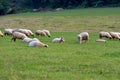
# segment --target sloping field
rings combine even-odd
[[[120,33],[120,13],[119,8],[96,8],[94,9],[87,9],[67,10],[58,12],[28,13],[24,13],[11,15],[3,16],[0,17],[0,27],[3,32],[4,27],[5,28],[25,28],[30,29],[34,32],[38,29],[47,29],[51,31],[51,38],[45,37],[43,37],[35,35],[35,37],[39,39],[43,42],[49,45],[49,47],[47,48],[38,48],[28,47],[28,43],[23,43],[20,39],[15,42],[11,41],[12,36],[8,36],[0,37],[0,80],[119,80],[120,78],[120,41],[116,39],[115,40],[111,40],[104,38],[108,41],[105,43],[98,43],[94,41],[99,38],[98,32],[101,30],[110,31],[119,31]],[[77,40],[77,34],[81,32],[82,31],[88,31],[90,35],[90,39],[87,43],[79,44]],[[65,38],[66,42],[65,43],[55,44],[51,42],[53,38],[57,37],[61,37],[61,36]]]
[[[85,31],[96,32],[101,30],[110,31],[114,30],[117,31],[120,29],[120,10],[119,10],[120,8],[92,8],[90,9],[83,9],[69,10],[65,10],[57,12],[51,12],[33,13],[24,13],[12,15],[5,16],[0,18],[0,28],[26,28],[34,30],[46,28],[47,29],[54,32],[59,31],[61,32],[66,31],[70,31],[74,32],[78,31]]]

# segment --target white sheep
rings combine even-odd
[[[55,38],[51,41],[54,43],[58,43],[65,42],[65,39],[62,37],[58,38]]]
[[[100,32],[99,33],[100,39],[104,37],[111,39],[112,39],[112,37],[109,33],[109,32],[102,31]]]
[[[119,39],[120,41],[120,37],[118,33],[116,32],[109,32],[113,39]]]
[[[39,41],[31,41],[29,44],[30,47],[46,47],[47,49],[48,45],[43,43]]]
[[[21,41],[26,42],[30,42],[34,39],[26,37]]]
[[[37,30],[35,33],[36,35],[47,36],[45,32],[41,30]]]
[[[45,30],[41,30],[45,32],[48,37],[52,36],[51,35],[49,30],[47,30],[43,29]]]
[[[4,29],[4,35],[12,35],[12,32],[16,29]]]
[[[27,37],[25,34],[18,32],[13,32],[12,34],[13,36],[11,40],[17,41],[15,40],[17,39],[22,39],[22,40]]]
[[[84,40],[85,42],[89,40],[89,36],[88,32],[83,32],[77,35],[77,36],[79,43],[82,43]]]
[[[12,31],[15,32],[19,32],[23,33],[28,36],[33,36],[34,38],[34,35],[32,31],[28,29],[19,29],[17,30]]]
[[[3,37],[4,36],[2,32],[0,30],[0,36]]]

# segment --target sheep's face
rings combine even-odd
[[[48,48],[49,47],[46,43],[44,46],[44,47]]]
[[[65,39],[63,38],[61,38],[60,42],[65,42]]]

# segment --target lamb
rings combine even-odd
[[[51,41],[54,43],[60,43],[65,42],[65,39],[62,37],[58,38],[55,38]]]
[[[2,32],[0,30],[0,36],[3,37],[4,36]]]
[[[11,40],[14,40],[15,43],[16,39],[22,39],[22,40],[27,37],[25,34],[18,32],[13,32],[12,34],[13,36]]]
[[[36,35],[47,36],[45,32],[41,30],[37,30],[35,33]]]
[[[111,35],[113,39],[119,39],[120,41],[120,38],[119,33],[115,32],[110,32],[110,36]]]
[[[79,43],[82,43],[84,40],[85,42],[89,40],[89,36],[88,32],[83,32],[77,35],[77,36]]]
[[[39,41],[31,41],[29,44],[30,47],[46,47],[47,49],[48,45],[43,43]]]
[[[100,39],[102,39],[104,37],[111,39],[112,39],[112,37],[109,33],[109,32],[108,32],[103,31],[99,32]]]

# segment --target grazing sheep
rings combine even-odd
[[[36,35],[47,36],[45,32],[41,30],[37,30],[35,33]]]
[[[46,30],[41,30],[45,32],[48,37],[52,36],[50,35],[50,31]]]
[[[2,32],[0,30],[0,36],[3,37],[4,36]]]
[[[27,35],[29,36],[33,36],[34,38],[34,35],[32,31],[31,30],[27,30],[29,34]]]
[[[19,29],[17,30],[12,31],[15,32],[19,32],[23,33],[28,36],[33,36],[34,38],[34,35],[31,30],[27,29]]]
[[[97,39],[96,42],[106,42],[106,40],[102,39]]]
[[[109,32],[102,31],[100,32],[99,33],[100,39],[104,37],[111,39],[112,39],[112,37],[109,33]]]
[[[48,45],[43,43],[39,41],[31,41],[29,44],[30,47],[46,47],[47,49]]]
[[[65,42],[64,38],[62,37],[58,38],[55,38],[51,41],[54,43],[58,43]]]
[[[12,32],[16,29],[4,29],[4,35],[12,35]]]
[[[120,41],[120,38],[119,33],[115,32],[110,32],[110,36],[111,35],[113,39],[119,39]]]
[[[83,32],[79,34],[78,34],[77,38],[78,38],[79,43],[82,43],[84,40],[85,42],[89,40],[89,36],[88,32]]]
[[[26,37],[21,41],[26,42],[31,42],[33,39]]]
[[[15,43],[16,39],[22,39],[22,40],[27,37],[25,34],[18,32],[13,32],[12,36],[13,34],[13,36],[11,40],[14,40]]]

